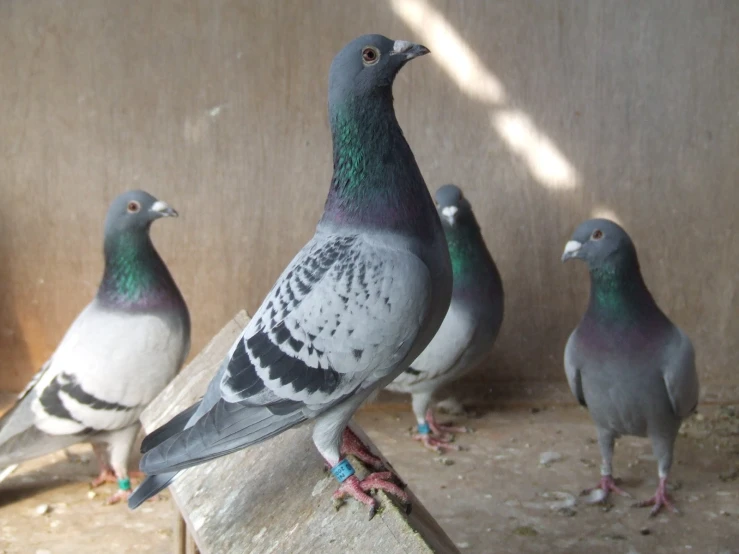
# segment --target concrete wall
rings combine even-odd
[[[594,214],[610,214],[626,226],[638,245],[646,278],[662,307],[694,338],[708,398],[737,398],[739,232],[739,3],[733,0],[654,0],[646,2],[380,0],[376,2],[225,0],[190,1],[104,0],[35,1],[5,0],[0,9],[0,388],[17,391],[51,352],[74,317],[95,292],[101,269],[101,227],[108,201],[126,188],[143,188],[176,206],[182,218],[156,223],[153,237],[189,302],[194,321],[194,352],[242,306],[253,312],[283,267],[310,236],[320,215],[331,173],[330,140],[325,113],[328,66],[334,53],[355,36],[369,31],[425,43],[433,53],[403,70],[394,88],[398,116],[431,189],[451,180],[466,189],[507,286],[507,320],[490,366],[471,381],[563,381],[562,349],[587,300],[586,268],[558,263],[562,247],[576,224]]]

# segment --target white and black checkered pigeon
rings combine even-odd
[[[430,405],[434,394],[439,388],[461,377],[479,365],[492,348],[503,321],[504,297],[501,277],[485,243],[470,204],[458,187],[449,183],[441,187],[435,195],[437,207],[445,233],[451,258],[453,271],[453,292],[451,304],[442,325],[432,341],[418,358],[386,388],[393,391],[411,394],[413,411],[418,423],[418,433],[413,437],[435,452],[459,448],[450,442],[450,433],[468,431],[463,427],[455,427],[437,423]]]
[[[612,458],[615,439],[622,435],[649,436],[658,464],[659,484],[654,497],[638,505],[653,506],[651,514],[656,514],[663,507],[676,511],[667,493],[666,483],[672,460],[674,443],[682,420],[696,408],[700,394],[693,347],[689,338],[660,310],[645,284],[641,274],[635,246],[626,232],[614,222],[603,219],[594,219],[581,223],[565,247],[562,260],[581,259],[589,265],[591,285],[589,305],[582,319],[569,338],[564,353],[565,370],[570,387],[580,404],[587,407],[596,425],[602,458],[601,479],[599,486],[584,492],[597,494],[593,501],[604,501],[609,492],[629,496],[617,487],[612,476]]]
[[[392,84],[397,73],[410,60],[429,52],[424,46],[367,34],[346,45],[332,62],[329,79],[329,115],[333,141],[334,172],[323,215],[314,235],[283,272],[224,361],[202,400],[147,437],[142,446],[141,469],[150,475],[128,500],[132,509],[168,485],[179,471],[263,441],[308,420],[315,420],[313,441],[341,485],[334,496],[338,501],[348,495],[369,506],[374,515],[378,502],[367,493],[380,488],[408,503],[408,498],[389,472],[374,472],[360,481],[342,453],[365,448],[345,430],[352,415],[372,392],[390,383],[424,349],[440,325],[450,301],[452,283],[450,261],[441,224],[417,164],[399,126],[393,109]],[[358,453],[373,462],[369,452]]]
[[[131,492],[127,461],[140,426],[139,414],[175,375],[188,353],[190,341],[190,321],[187,307],[169,271],[152,244],[149,233],[152,222],[162,217],[177,216],[177,212],[165,203],[142,191],[129,191],[114,199],[107,213],[104,243],[105,270],[96,297],[77,317],[52,355],[22,393],[14,406],[0,420],[0,468],[41,456],[81,442],[91,442],[100,465],[100,475],[92,484],[96,486],[109,481],[118,483],[119,489],[107,502],[114,503],[129,496]]]

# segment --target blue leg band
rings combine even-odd
[[[130,480],[127,476],[126,478],[122,478],[118,480],[119,489],[123,491],[127,491],[131,490],[131,484]]]
[[[417,429],[418,429],[418,433],[422,435],[427,435],[431,432],[430,428],[428,424],[424,422],[423,424],[418,424]]]
[[[355,470],[347,459],[343,459],[335,466],[331,470],[331,472],[338,481],[342,483],[351,476],[355,474]]]

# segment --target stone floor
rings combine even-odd
[[[630,508],[631,500],[616,496],[607,507],[584,505],[577,491],[598,481],[599,454],[587,413],[576,407],[519,408],[485,412],[468,418],[455,418],[475,429],[474,433],[457,437],[465,451],[439,456],[427,451],[408,437],[413,422],[409,411],[395,405],[373,405],[361,412],[357,419],[464,553],[675,553],[726,554],[739,552],[739,409],[730,407],[707,407],[685,424],[678,443],[673,473],[674,497],[683,515],[663,514],[651,520],[646,509]],[[115,490],[112,485],[101,487],[93,498],[86,483],[96,472],[88,447],[74,447],[71,459],[61,452],[23,465],[0,486],[0,553],[65,554],[154,552],[171,552],[173,507],[166,497],[132,513],[124,505],[104,506],[104,499]],[[615,468],[624,488],[638,498],[650,497],[656,484],[656,467],[647,441],[625,437],[616,444]]]

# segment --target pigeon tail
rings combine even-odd
[[[148,499],[152,498],[168,486],[172,482],[179,472],[169,472],[156,475],[150,475],[146,477],[131,495],[128,500],[128,505],[131,510],[135,509]]]
[[[80,442],[88,437],[77,434],[69,435],[49,435],[34,426],[30,426],[25,430],[7,437],[0,445],[0,468],[16,464],[52,453]]]
[[[189,421],[200,406],[200,400],[182,412],[178,414],[169,421],[145,436],[140,447],[140,452],[144,454],[168,439],[185,430]]]
[[[280,410],[275,414],[269,406],[256,406],[237,403],[229,403],[221,399],[203,416],[191,426],[167,438],[156,446],[149,447],[140,462],[141,469],[148,474],[158,474],[181,470],[236,451],[270,438],[306,420],[306,416],[300,409],[288,412]],[[160,437],[164,437],[169,432],[164,428],[159,429]]]

